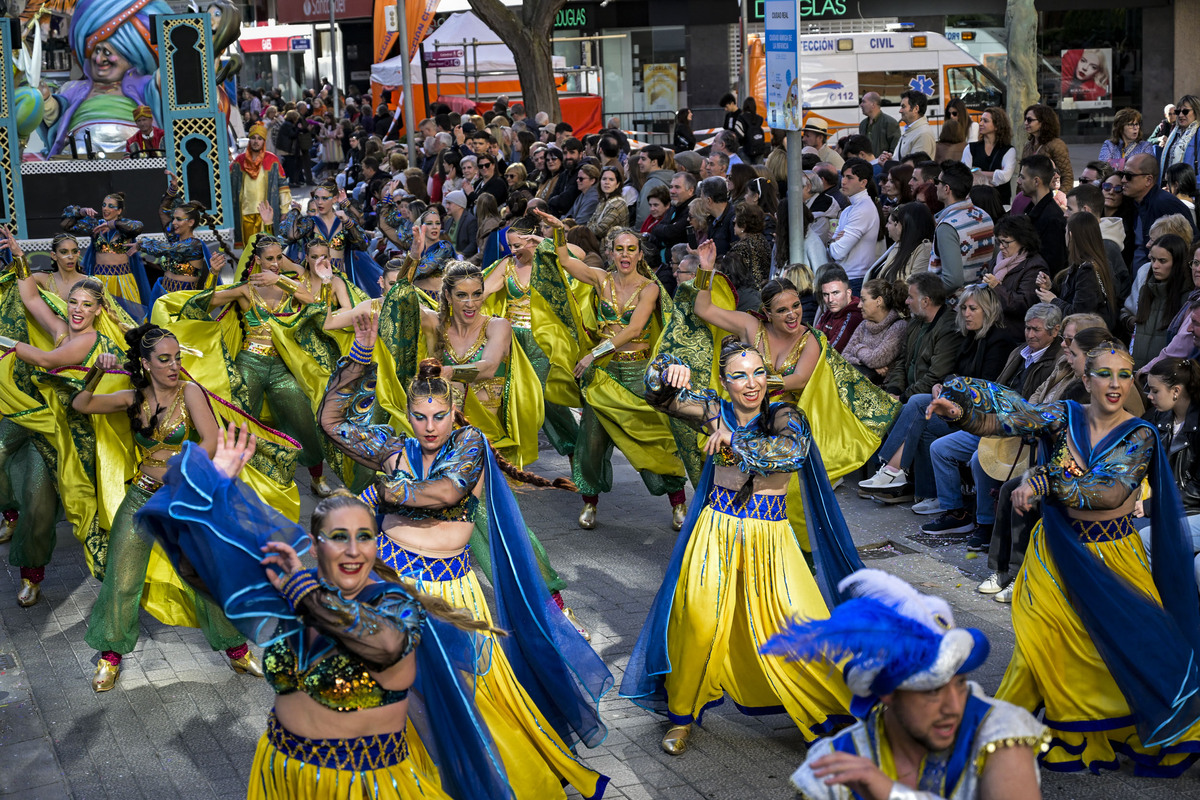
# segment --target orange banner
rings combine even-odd
[[[431,29],[440,0],[403,0],[407,18],[407,29],[410,39],[407,58],[411,60],[417,53],[417,48]],[[392,54],[398,38],[397,30],[388,31],[388,18],[395,18],[397,4],[396,0],[375,0],[374,21],[374,63],[379,63],[388,59]]]

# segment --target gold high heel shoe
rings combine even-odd
[[[319,498],[327,498],[333,493],[333,489],[325,477],[321,476],[311,481],[311,489],[313,494]]]
[[[668,729],[661,742],[662,749],[667,753],[673,755],[681,755],[688,749],[688,743],[693,726],[689,724],[687,725],[675,725]]]
[[[585,503],[583,509],[580,514],[578,520],[579,527],[586,530],[591,530],[595,528],[596,524],[597,508],[596,504],[590,503]]]
[[[95,693],[110,691],[115,685],[120,673],[120,666],[113,664],[102,657],[98,663],[92,681],[92,687]]]
[[[687,508],[686,504],[682,503],[672,507],[672,527],[674,531],[681,531],[687,515]]]
[[[591,638],[590,634],[587,630],[578,620],[571,607],[564,607],[562,610],[563,614],[574,627],[584,640],[590,642]]]
[[[22,587],[17,596],[18,604],[22,607],[29,607],[35,605],[40,598],[40,584],[23,578],[22,581]]]
[[[252,653],[248,651],[245,655],[237,659],[229,659],[230,668],[237,674],[246,674],[263,679],[264,673],[261,665]]]

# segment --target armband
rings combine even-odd
[[[699,290],[705,290],[710,289],[713,277],[713,270],[709,269],[698,269],[693,280],[693,285]]]
[[[767,389],[772,392],[784,390],[784,376],[777,374],[769,374],[766,379]]]
[[[1047,496],[1050,490],[1048,473],[1045,466],[1033,468],[1026,472],[1024,479],[1033,489],[1036,496],[1041,497]]]
[[[468,383],[472,382],[478,379],[479,375],[479,370],[477,366],[468,364],[466,365],[452,365],[453,373],[451,380],[455,382]]]
[[[566,244],[564,227],[554,227],[552,235],[553,243],[556,250],[562,247]]]
[[[281,275],[278,280],[277,283],[283,291],[289,296],[294,296],[300,286],[296,281]]]
[[[21,256],[13,259],[13,269],[16,275],[17,279],[22,280],[31,277],[31,272],[27,258]]]
[[[375,485],[371,485],[358,496],[359,500],[367,504],[373,510],[377,510],[379,502],[379,498],[378,491]]]
[[[0,348],[7,350],[11,350],[15,348],[18,343],[16,340],[9,337],[0,335]]]
[[[616,348],[611,339],[604,339],[603,341],[590,351],[594,360],[598,359],[615,351]]]
[[[106,373],[107,372],[97,365],[93,365],[86,375],[82,391],[95,392]]]
[[[372,359],[373,348],[369,349],[361,345],[356,340],[352,345],[348,354],[349,358],[356,363],[365,365],[370,363]]]
[[[302,571],[295,573],[289,577],[282,587],[281,592],[293,609],[297,609],[304,597],[321,587],[311,572]]]

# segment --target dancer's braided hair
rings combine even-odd
[[[221,235],[217,227],[217,222],[204,204],[197,200],[191,200],[176,207],[183,210],[190,220],[197,225],[203,224],[211,230],[220,248],[230,260],[236,263],[236,257],[226,241]]]
[[[417,375],[408,387],[408,396],[410,405],[418,398],[438,397],[445,398],[454,410],[455,426],[464,427],[470,424],[460,410],[454,406],[451,386],[449,381],[442,377],[442,365],[436,358],[426,358],[419,363]],[[519,469],[505,458],[501,453],[492,448],[493,453],[502,471],[511,478],[526,484],[544,488],[556,488],[577,493],[577,486],[571,481],[564,478],[556,478],[552,480],[531,472]]]

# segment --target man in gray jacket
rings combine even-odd
[[[652,188],[659,185],[668,190],[674,173],[664,168],[666,160],[666,154],[664,148],[658,145],[651,144],[642,148],[636,156],[639,168],[646,178],[640,192],[637,206],[636,217],[633,227],[638,230],[649,214],[649,193]]]
[[[460,190],[456,190],[447,194],[444,199],[444,206],[450,216],[454,221],[452,237],[454,241],[455,249],[463,259],[469,259],[478,252],[477,235],[477,220],[473,211],[467,209],[467,199],[465,193]]]

